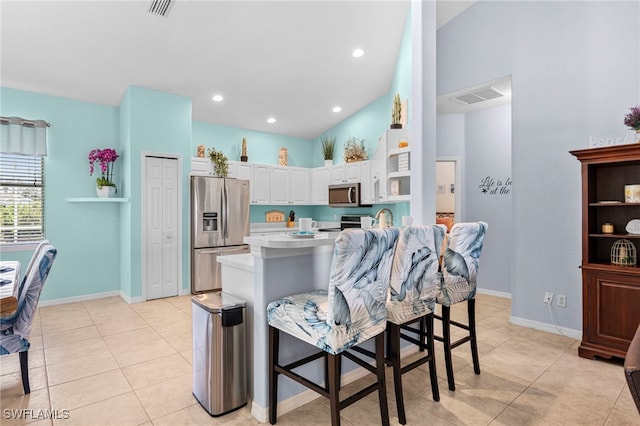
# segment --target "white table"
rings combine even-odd
[[[8,316],[14,313],[17,308],[19,284],[20,280],[20,262],[16,261],[0,261],[0,316]]]

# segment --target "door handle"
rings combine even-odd
[[[224,202],[225,212],[224,229],[225,239],[228,239],[229,237],[228,227],[229,215],[228,194],[228,190],[225,181],[224,189],[223,194],[224,192]]]
[[[353,203],[352,199],[352,195],[353,187],[349,187],[348,192],[348,201],[350,204]]]

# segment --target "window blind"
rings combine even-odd
[[[44,178],[42,157],[37,156],[6,154],[2,153],[0,157],[0,245],[33,242],[44,239]]]

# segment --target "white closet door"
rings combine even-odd
[[[145,268],[147,300],[178,295],[178,211],[179,205],[178,194],[178,159],[151,157],[146,157],[145,206],[145,220],[143,225],[146,229],[146,263]]]

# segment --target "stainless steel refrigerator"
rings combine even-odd
[[[191,293],[198,293],[222,289],[220,265],[217,261],[218,256],[243,253],[249,252],[249,246],[243,243],[243,238],[249,235],[249,181],[205,176],[191,176]]]

